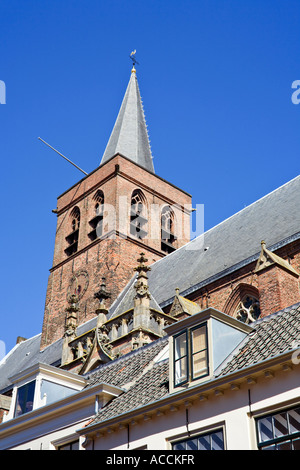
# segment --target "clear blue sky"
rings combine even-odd
[[[133,49],[137,49],[137,73],[146,115],[157,174],[192,194],[194,204],[205,204],[205,229],[212,227],[299,174],[300,126],[300,106],[291,103],[292,81],[300,79],[300,0],[81,0],[0,0],[0,79],[6,84],[6,105],[0,105],[1,206],[2,223],[1,236],[1,307],[0,340],[5,342],[7,351],[13,347],[18,335],[29,337],[41,332],[48,274],[52,264],[56,219],[52,211],[56,206],[56,197],[82,178],[82,174],[39,141],[39,135],[89,173],[98,166],[114,123],[129,79],[131,66],[129,55]]]

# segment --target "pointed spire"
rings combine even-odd
[[[136,70],[133,64],[129,82],[119,113],[106,148],[100,164],[102,164],[118,153],[126,157],[146,169],[154,173],[154,168],[146,123],[136,75]]]

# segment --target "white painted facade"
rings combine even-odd
[[[154,408],[145,407],[144,414],[141,408],[138,414],[133,412],[131,416],[121,417],[109,426],[108,422],[104,429],[97,426],[90,435],[90,440],[85,449],[103,450],[107,449],[122,450],[132,450],[141,448],[151,450],[171,450],[173,442],[187,438],[189,432],[191,437],[218,429],[223,429],[226,450],[257,450],[256,418],[263,415],[300,405],[299,366],[286,367],[286,362],[276,366],[272,376],[265,377],[266,369],[262,369],[259,374],[255,373],[255,380],[250,384],[250,376],[246,375],[235,382],[222,383],[222,388],[212,388],[202,393],[199,388],[187,399],[177,396],[172,405],[170,400],[160,400]],[[129,442],[127,426],[119,430],[119,425],[127,421],[129,426]],[[186,421],[186,410],[188,410],[188,427]]]

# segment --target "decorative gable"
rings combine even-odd
[[[200,308],[199,305],[182,296],[179,295],[179,288],[176,288],[176,294],[171,308],[169,313],[170,315],[178,320],[180,320],[187,317],[199,312]]]

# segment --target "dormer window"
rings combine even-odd
[[[11,405],[8,415],[5,416],[5,421],[15,418],[44,406],[49,405],[55,402],[75,394],[85,386],[86,382],[84,378],[76,375],[67,371],[43,364],[37,364],[24,370],[9,379],[14,383]]]
[[[206,323],[197,327],[190,329],[188,329],[174,337],[174,387],[184,384],[190,380],[195,380],[208,374],[208,357],[207,334],[207,328]]]
[[[80,211],[78,207],[77,206],[72,209],[72,210],[70,214],[70,226],[71,230],[69,234],[69,235],[66,236],[66,240],[68,245],[66,249],[65,248],[65,252],[67,256],[71,256],[72,254],[77,252],[78,248],[79,229],[80,225]]]
[[[208,308],[172,324],[168,326],[164,329],[169,338],[170,346],[170,393],[174,392],[181,388],[189,388],[205,381],[209,380],[237,345],[244,339],[246,335],[253,331],[253,328],[230,316],[212,308]]]
[[[104,203],[104,194],[102,190],[97,190],[93,198],[94,212],[92,219],[89,222],[91,229],[88,235],[91,241],[95,240],[99,237],[103,235],[103,225]]]
[[[14,416],[15,417],[19,416],[26,413],[30,411],[32,411],[33,407],[35,388],[35,381],[32,381],[18,388],[17,392],[15,409]]]
[[[167,253],[170,253],[175,250],[175,246],[174,246],[176,238],[174,233],[175,223],[175,214],[170,206],[166,206],[162,209],[161,216],[161,250]]]

